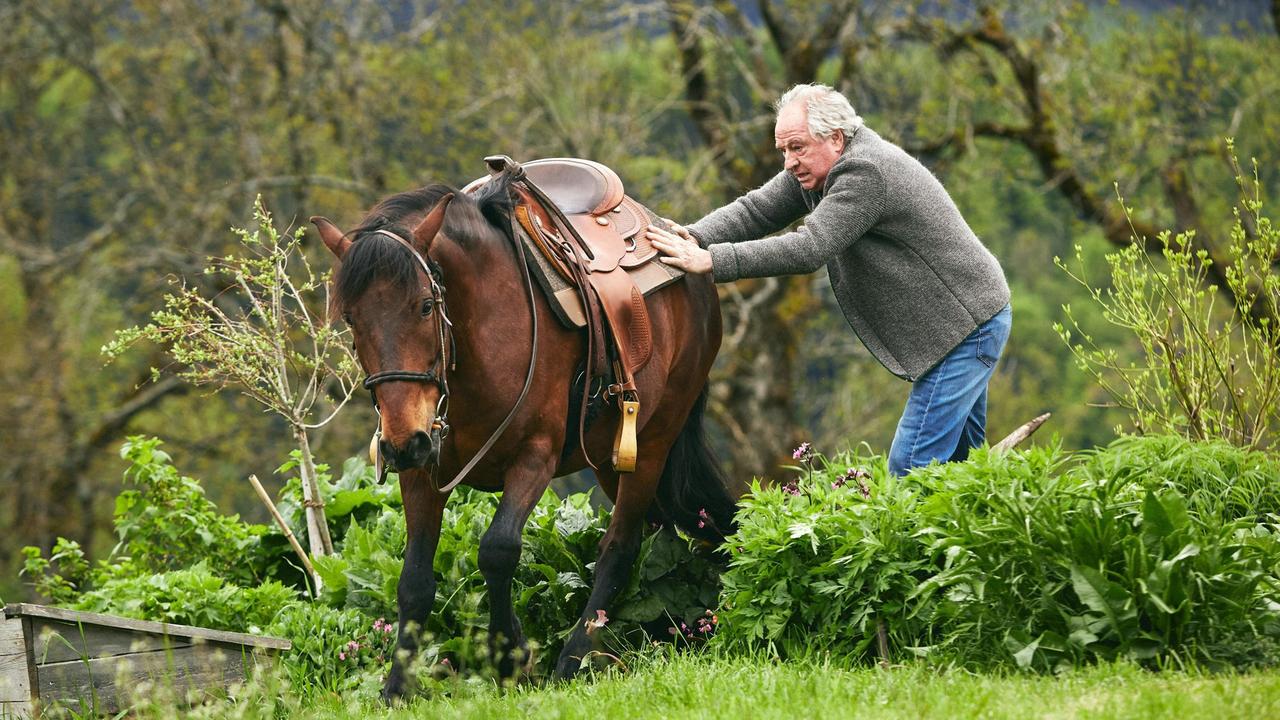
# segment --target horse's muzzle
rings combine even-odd
[[[424,431],[416,431],[402,447],[397,447],[392,443],[384,438],[378,442],[382,455],[389,467],[399,472],[427,467],[437,462],[439,451],[439,444],[432,435]]]

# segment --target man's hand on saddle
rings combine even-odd
[[[668,220],[674,232],[663,230],[651,225],[647,233],[647,239],[664,255],[659,259],[665,263],[676,267],[686,272],[696,274],[706,274],[712,271],[712,261],[710,252],[700,247],[685,227]]]

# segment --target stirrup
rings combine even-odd
[[[620,407],[622,415],[615,436],[612,455],[612,463],[615,470],[621,473],[629,473],[635,471],[637,456],[637,445],[636,424],[639,414],[640,405],[637,394],[631,392],[620,395]]]

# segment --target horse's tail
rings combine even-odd
[[[664,520],[673,523],[690,536],[718,543],[735,530],[736,495],[731,489],[731,482],[722,470],[707,441],[703,427],[703,419],[707,398],[707,390],[704,386],[670,451],[660,479],[656,499]]]

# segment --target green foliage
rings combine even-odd
[[[108,579],[89,592],[83,594],[71,605],[73,609],[240,632],[261,632],[285,606],[298,602],[298,591],[273,580],[243,587],[230,582],[211,570],[202,560],[189,568],[149,574],[125,575]]]
[[[199,482],[178,472],[168,454],[160,449],[160,439],[134,436],[122,446],[121,456],[131,464],[124,474],[126,484],[138,488],[123,491],[117,497],[115,507],[115,528],[119,541],[112,553],[113,558],[129,558],[140,572],[161,572],[188,567],[193,558],[200,558],[219,576],[247,586],[263,578],[265,566],[272,558],[259,557],[254,551],[268,530],[265,526],[243,524],[236,515],[224,515],[206,498]]]
[[[304,694],[344,693],[361,688],[367,698],[374,695],[372,688],[380,685],[394,640],[394,632],[387,632],[381,620],[371,621],[366,615],[354,610],[334,608],[318,603],[298,602],[285,607],[265,630],[268,635],[283,637],[291,641],[293,647],[281,657],[281,668],[294,687]]]
[[[128,487],[116,498],[114,520],[118,541],[109,558],[91,567],[78,543],[60,537],[46,560],[38,547],[24,547],[25,563],[24,572],[40,594],[59,604],[71,604],[78,595],[118,579],[124,580],[184,569],[198,560],[215,576],[247,587],[262,581],[279,566],[284,548],[267,551],[262,542],[269,533],[265,526],[242,523],[236,515],[222,515],[206,497],[198,480],[179,474],[159,439],[134,436],[123,444],[120,455],[130,463],[123,476]]]
[[[1209,252],[1197,245],[1195,231],[1159,235],[1164,263],[1158,263],[1137,242],[1107,257],[1111,275],[1109,288],[1095,288],[1083,272],[1069,270],[1061,260],[1054,261],[1087,290],[1107,322],[1129,331],[1141,351],[1138,360],[1126,360],[1118,348],[1098,342],[1077,322],[1070,306],[1064,307],[1071,329],[1059,324],[1054,327],[1075,355],[1078,364],[1129,414],[1134,428],[1141,433],[1179,433],[1195,439],[1222,438],[1245,447],[1272,447],[1280,424],[1280,327],[1275,323],[1280,309],[1280,276],[1272,267],[1280,252],[1280,231],[1264,213],[1256,163],[1251,185],[1236,168],[1244,212],[1237,208],[1225,254],[1230,264],[1215,269]],[[1225,288],[1214,285],[1212,272],[1225,280]],[[1222,308],[1220,290],[1233,300]],[[1234,146],[1228,139],[1228,151],[1234,154]]]
[[[1275,648],[1280,635],[1280,527],[1274,514],[1280,462],[1224,443],[1193,443],[1174,437],[1125,438],[1106,449],[1074,457],[1053,446],[1002,456],[977,450],[968,462],[930,466],[899,480],[887,475],[881,462],[845,456],[803,479],[795,490],[760,488],[745,504],[738,533],[727,540],[735,555],[723,579],[725,591],[718,642],[727,647],[768,646],[786,655],[823,651],[866,658],[875,646],[875,620],[882,620],[893,656],[911,653],[970,665],[1054,669],[1100,660],[1162,661],[1175,657],[1210,663],[1277,663],[1280,655],[1256,652],[1246,659],[1241,647]],[[865,497],[839,481],[847,465],[870,468]]]
[[[387,482],[379,482],[374,467],[360,457],[351,457],[343,463],[341,476],[334,480],[329,465],[320,462],[315,465],[317,487],[325,502],[324,512],[334,538],[340,538],[352,522],[363,522],[379,515],[388,507],[399,507],[401,503],[400,487],[395,473],[389,474]],[[301,468],[302,456],[300,451],[292,450],[288,461],[276,469],[277,474],[288,476],[281,490],[281,498],[276,507],[293,531],[300,536],[306,529],[300,474],[295,474]]]
[[[874,640],[877,620],[883,621],[898,644],[913,645],[925,628],[909,611],[905,600],[927,573],[930,565],[921,545],[912,536],[921,489],[915,481],[891,477],[883,459],[843,453],[830,460],[819,458],[820,467],[808,471],[795,483],[766,487],[756,482],[738,514],[739,530],[725,541],[732,554],[729,568],[723,576],[724,600],[716,642],[730,647],[765,645],[786,656],[828,651],[839,654],[864,655]]]
[[[533,511],[523,533],[523,550],[513,585],[514,606],[525,634],[540,651],[538,658],[543,670],[554,660],[585,605],[593,579],[591,569],[609,521],[609,512],[591,506],[586,492],[561,499],[548,491]],[[715,560],[706,549],[692,549],[688,540],[667,532],[654,532],[643,540],[632,580],[621,592],[609,627],[609,638],[620,646],[633,646],[648,631],[667,638],[667,629],[682,622],[691,625],[715,606],[718,588]],[[433,567],[438,587],[435,605],[421,632],[429,639],[430,656],[468,654],[488,628],[488,600],[477,557],[480,539],[488,527],[497,504],[496,496],[463,488],[455,492],[445,510]],[[368,618],[396,616],[396,591],[403,563],[406,528],[402,509],[389,507],[362,521],[351,520],[335,556],[313,560],[326,588],[322,600],[333,606],[356,611]]]
[[[165,296],[163,309],[152,312],[150,324],[119,331],[115,340],[102,349],[107,358],[116,358],[138,342],[147,341],[161,345],[183,369],[178,375],[196,384],[232,385],[296,427],[317,427],[326,423],[328,418],[313,422],[309,411],[323,393],[322,385],[332,377],[338,387],[337,402],[327,408],[330,419],[351,397],[359,371],[344,330],[335,326],[328,314],[329,304],[321,302],[317,312],[315,296],[327,287],[327,274],[315,274],[301,246],[305,229],[281,234],[259,196],[254,207],[255,230],[233,229],[240,240],[239,253],[211,259],[204,273],[233,290],[241,307],[228,311],[227,297],[208,297],[201,288],[184,287]]]

